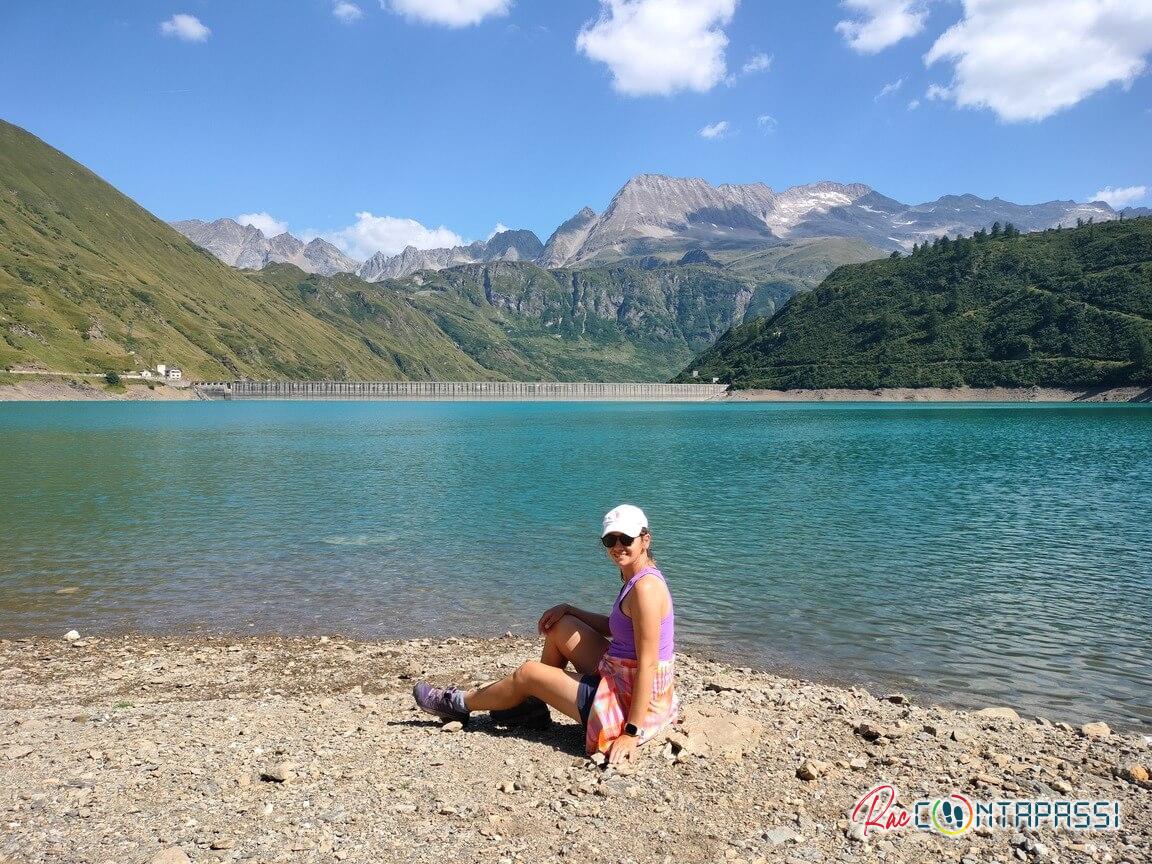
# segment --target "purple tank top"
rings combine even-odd
[[[609,626],[611,638],[608,654],[614,657],[637,660],[633,620],[621,610],[621,602],[640,578],[649,574],[655,575],[667,584],[661,572],[656,567],[648,567],[635,574],[622,588],[612,608],[609,618]],[[674,659],[674,610],[671,606],[671,597],[669,614],[660,622],[659,660],[664,661]]]

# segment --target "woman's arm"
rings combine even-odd
[[[658,579],[645,577],[640,579],[623,603],[631,607],[630,615],[633,625],[638,665],[632,688],[632,697],[626,721],[642,729],[651,699],[652,687],[659,664],[659,647],[661,612],[664,590]],[[628,735],[621,735],[613,742],[609,755],[609,763],[614,764],[623,759],[631,759],[639,742],[638,738]]]
[[[641,728],[650,704],[652,687],[659,664],[659,646],[662,602],[664,591],[659,579],[646,577],[638,581],[631,593],[633,600],[631,614],[633,624],[638,666],[632,690],[632,700],[627,721]]]
[[[603,636],[610,637],[610,629],[608,616],[583,610],[568,604],[564,604],[568,613],[585,622]]]
[[[562,603],[547,610],[541,617],[538,623],[538,633],[544,633],[549,629],[566,614],[570,614],[586,623],[605,637],[610,637],[610,630],[608,622],[608,616],[601,615],[583,610],[566,603]]]

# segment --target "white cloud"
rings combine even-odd
[[[1103,201],[1116,209],[1121,209],[1126,206],[1144,199],[1149,194],[1149,187],[1143,185],[1116,188],[1109,186],[1102,188],[1091,197],[1090,201]]]
[[[711,140],[726,137],[730,129],[730,125],[728,121],[720,121],[715,123],[707,125],[699,130],[700,137]]]
[[[836,31],[842,35],[852,49],[859,53],[874,54],[904,39],[918,34],[924,27],[928,13],[926,0],[843,0],[842,5],[858,13],[858,17],[852,20],[842,20],[836,26]]]
[[[401,253],[409,244],[419,249],[441,248],[463,245],[464,241],[459,235],[445,227],[429,228],[415,220],[388,216],[376,216],[365,210],[356,214],[358,222],[346,228],[320,235],[354,258],[367,259],[378,251],[390,256]]]
[[[766,134],[773,132],[777,128],[778,124],[777,120],[770,114],[762,114],[757,119],[757,126]]]
[[[902,87],[903,81],[903,77],[894,82],[886,83],[874,98],[874,101],[878,101],[883,98],[896,92]]]
[[[932,84],[927,89],[924,97],[931,101],[946,100],[951,96],[951,91],[947,88],[936,84]]]
[[[363,12],[359,6],[347,0],[336,0],[333,4],[332,14],[344,23],[351,23],[363,17]]]
[[[924,59],[928,65],[947,59],[954,64],[954,79],[949,93],[958,106],[991,109],[1004,121],[1038,121],[1074,105],[1104,87],[1118,83],[1126,88],[1146,69],[1146,56],[1152,49],[1152,0],[964,0],[964,19],[941,35]]]
[[[205,42],[211,34],[211,30],[194,16],[182,13],[173,15],[170,19],[162,22],[160,26],[161,33],[166,36],[174,37],[186,42]]]
[[[921,100],[914,98],[908,102],[907,109],[911,111],[918,109],[920,105],[920,101]]]
[[[666,95],[685,90],[706,92],[725,79],[726,67],[724,54],[728,41],[723,29],[732,19],[738,0],[600,0],[601,10],[599,19],[587,23],[577,36],[576,47],[589,58],[605,63],[612,72],[614,89],[625,95]]]
[[[490,240],[498,234],[510,230],[508,226],[498,221],[491,232],[487,235],[486,240]]]
[[[416,21],[453,27],[464,27],[478,24],[486,18],[508,15],[513,0],[388,0],[380,0],[382,6]]]
[[[754,54],[742,67],[742,74],[747,75],[769,70],[773,60],[773,56],[763,53]]]
[[[288,228],[288,223],[276,219],[268,213],[264,211],[238,215],[235,221],[242,225],[250,225],[260,230],[265,236],[270,238],[286,232]]]

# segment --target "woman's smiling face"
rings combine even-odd
[[[629,536],[618,533],[611,533],[602,538],[602,542],[606,543],[613,541],[610,547],[606,546],[607,554],[618,567],[624,567],[642,560],[646,554],[650,543],[650,534],[645,533],[640,536],[631,538],[631,544],[624,545]]]

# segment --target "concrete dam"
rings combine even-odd
[[[224,382],[198,382],[195,386],[207,398],[234,400],[399,400],[448,401],[656,401],[697,402],[722,399],[728,387],[723,384],[611,383],[583,382],[439,382],[415,381],[356,382],[346,381],[260,381],[239,380]]]

